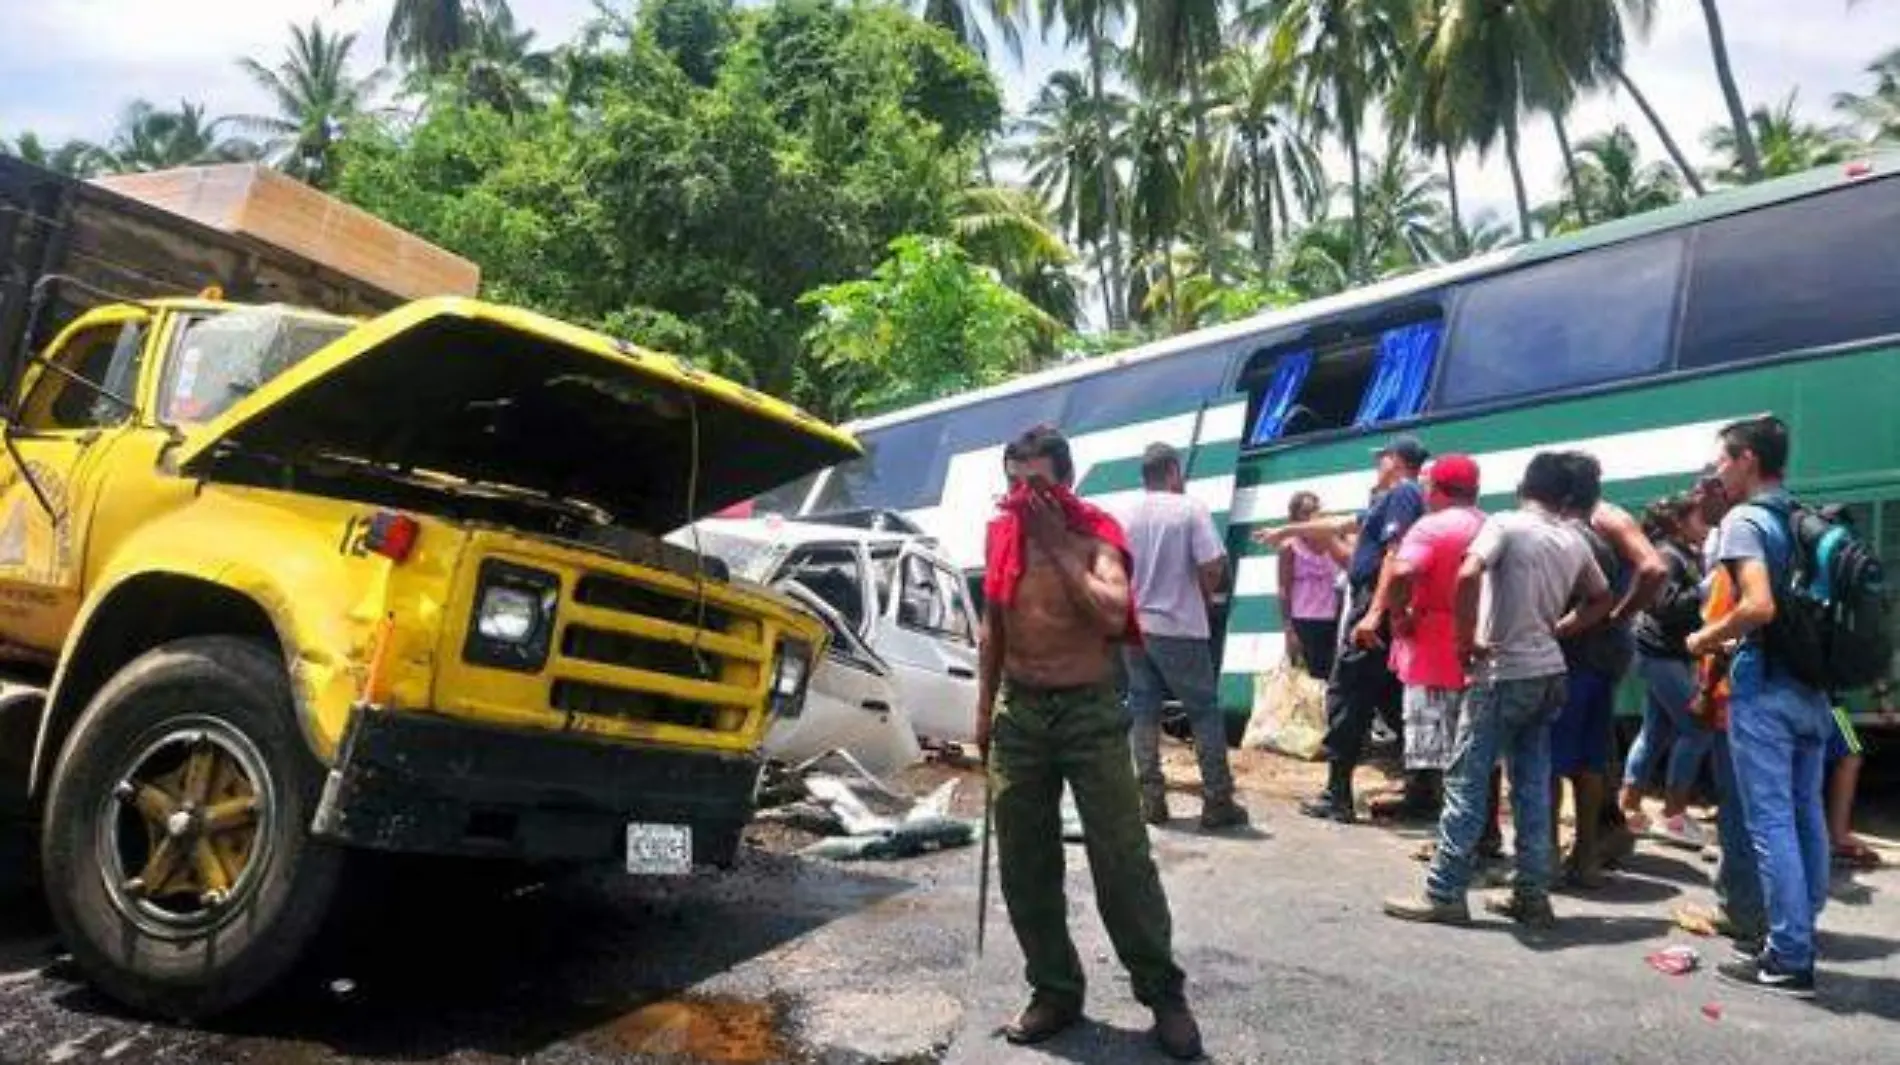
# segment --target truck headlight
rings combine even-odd
[[[551,573],[489,559],[482,564],[464,652],[465,659],[473,664],[527,672],[537,672],[546,662],[551,646],[560,587],[559,578]]]
[[[788,640],[780,642],[775,660],[771,696],[771,710],[774,717],[795,718],[802,713],[811,670],[811,647],[806,643]]]

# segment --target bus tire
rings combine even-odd
[[[138,658],[110,680],[87,707],[60,755],[43,820],[41,865],[53,920],[78,966],[101,991],[132,1008],[168,1019],[193,1020],[225,1011],[262,992],[292,965],[322,922],[336,888],[343,854],[307,833],[324,774],[302,739],[282,658],[253,640],[209,636],[170,643]]]

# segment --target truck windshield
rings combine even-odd
[[[188,319],[182,327],[161,383],[160,420],[173,425],[202,423],[215,418],[239,400],[355,327],[354,322],[310,315],[281,307],[256,307]]]

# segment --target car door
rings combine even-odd
[[[856,543],[824,541],[798,545],[788,550],[783,559],[772,571],[771,583],[794,581],[837,613],[852,632],[861,636],[867,633],[867,620],[875,609],[863,555]]]
[[[0,459],[0,619],[10,643],[49,653],[57,650],[83,599],[85,557],[91,520],[107,458],[134,424],[134,409],[151,317],[143,308],[111,307],[89,313],[65,329],[47,350],[47,361],[30,367],[8,415],[8,449]]]
[[[872,773],[889,773],[922,759],[915,733],[903,708],[890,666],[871,650],[828,603],[795,581],[787,580],[777,586],[826,623],[832,642],[813,672],[804,707],[796,717],[775,719],[765,742],[766,756],[793,766],[840,748],[847,751]]]
[[[976,621],[961,577],[935,554],[915,542],[897,549],[883,548],[873,554],[874,585],[880,599],[870,644],[893,666],[907,714],[923,739],[969,745],[976,737],[977,664]]]

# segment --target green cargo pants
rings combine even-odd
[[[1140,814],[1138,788],[1128,742],[1129,722],[1112,685],[1049,690],[1008,684],[992,728],[991,781],[1001,890],[1026,961],[1026,979],[1038,994],[1059,1003],[1081,1006],[1086,985],[1082,965],[1068,930],[1060,807],[1063,782],[1070,784],[1081,820],[1099,913],[1139,1001],[1150,1006],[1183,1001],[1183,975],[1172,958],[1170,912]]]

